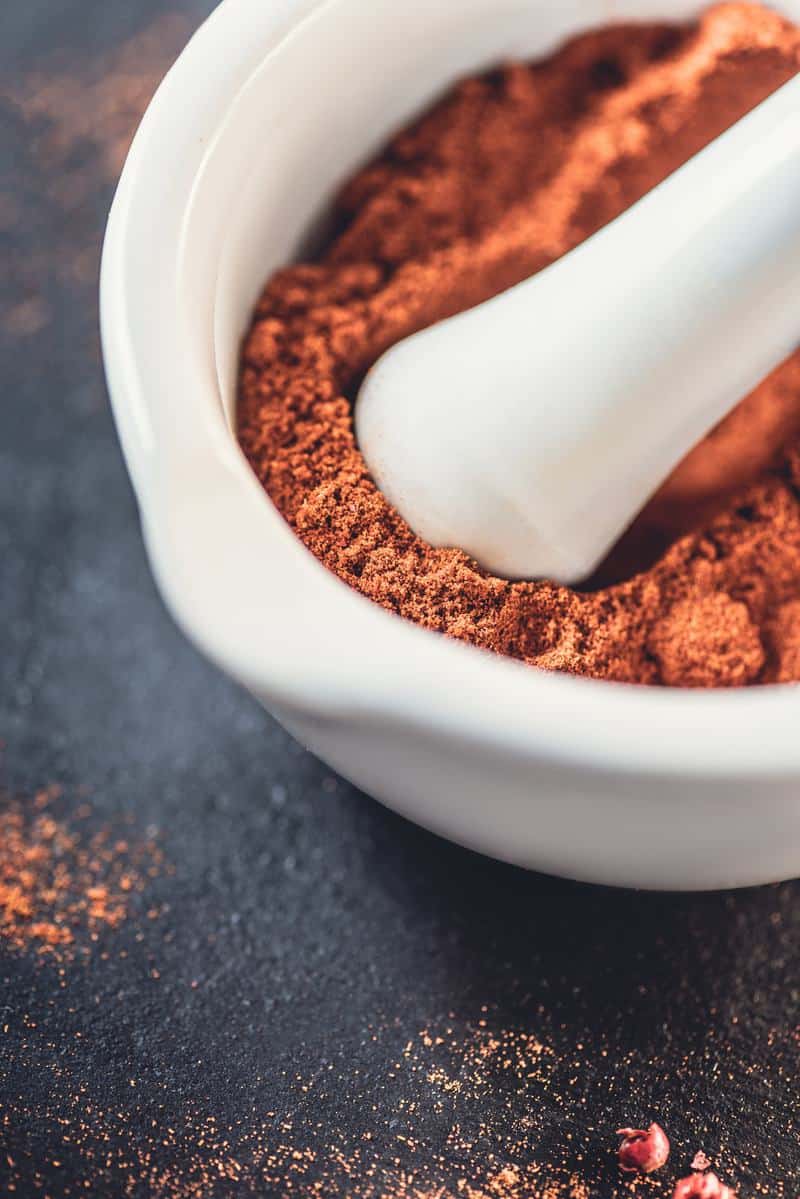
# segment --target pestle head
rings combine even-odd
[[[589,576],[678,461],[796,345],[800,320],[800,77],[791,81],[610,225],[547,269],[483,305],[426,329],[391,348],[368,373],[357,400],[355,417],[358,442],[377,484],[417,534],[435,546],[458,546],[490,572],[509,578],[550,578],[570,584]]]

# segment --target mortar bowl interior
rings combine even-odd
[[[541,57],[574,33],[615,19],[688,19],[697,12],[694,3],[520,0],[419,0],[377,7],[372,0],[288,0],[279,7],[252,0],[225,0],[189,44],[154,99],[131,149],[109,222],[103,261],[101,307],[104,354],[115,416],[140,507],[144,534],[157,582],[178,622],[201,650],[246,687],[313,751],[370,794],[440,835],[519,865],[602,883],[659,888],[717,888],[792,877],[800,866],[800,688],[783,687],[700,693],[607,684],[547,674],[430,634],[379,609],[328,573],[300,544],[261,489],[235,443],[235,403],[239,348],[258,294],[270,272],[297,257],[322,219],[339,184],[395,131],[463,75],[507,59]],[[781,7],[800,21],[800,0]]]

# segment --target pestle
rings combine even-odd
[[[587,578],[681,457],[800,343],[800,80],[797,76],[613,222],[548,268],[484,304],[415,334],[390,349],[368,373],[357,399],[356,436],[375,481],[417,534],[434,546],[458,546],[490,572],[509,578],[550,578],[568,584]]]

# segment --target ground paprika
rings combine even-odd
[[[723,3],[690,28],[658,24],[614,26],[577,38],[546,62],[505,67],[461,83],[345,186],[336,206],[334,233],[319,259],[280,271],[265,287],[243,348],[238,416],[240,442],[262,484],[299,537],[327,566],[364,595],[422,626],[547,669],[619,681],[697,687],[800,681],[800,352],[785,363],[689,456],[653,499],[595,579],[578,591],[544,581],[512,582],[489,576],[457,549],[433,549],[415,536],[374,486],[354,438],[350,409],[364,372],[388,346],[417,329],[484,300],[549,264],[615,217],[800,69],[800,32],[776,14],[753,3]]]

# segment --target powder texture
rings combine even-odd
[[[293,1089],[276,1107],[253,1102],[235,1122],[187,1094],[180,1109],[165,1119],[161,1095],[131,1085],[116,1102],[100,1101],[94,1080],[81,1080],[72,1054],[46,1046],[51,1093],[37,1103],[26,1087],[0,1106],[0,1131],[31,1121],[48,1130],[51,1156],[72,1165],[58,1196],[111,1195],[134,1199],[227,1199],[231,1196],[278,1196],[283,1199],[631,1199],[644,1195],[668,1199],[689,1158],[685,1135],[677,1135],[669,1164],[648,1181],[624,1178],[617,1163],[613,1121],[641,1099],[630,1073],[651,1075],[664,1064],[650,1061],[635,1065],[560,1028],[552,1045],[524,1029],[503,1023],[494,1007],[483,1005],[477,1020],[458,1013],[420,1028],[405,1026],[402,1016],[364,1031],[365,1043],[378,1053],[367,1074],[343,1052],[308,1076],[292,1067]],[[604,1109],[608,1124],[587,1122],[582,1093],[600,1051],[614,1081]],[[793,1179],[782,1174],[780,1157],[761,1145],[760,1171],[767,1162],[770,1199],[794,1199]],[[725,1125],[714,1132],[716,1167],[725,1178],[752,1171],[752,1164],[738,1161],[727,1147]],[[42,1061],[42,1034],[33,1027],[20,1060],[32,1070]],[[773,1033],[775,1059],[790,1071],[796,1059],[785,1038]],[[10,1194],[34,1193],[16,1185],[18,1162],[9,1156]],[[697,1065],[690,1057],[681,1064],[689,1092]],[[380,1068],[381,1052],[392,1045],[398,1053]],[[750,1062],[734,1065],[752,1073]],[[730,1191],[714,1199],[734,1199]]]
[[[657,494],[590,585],[581,592],[546,582],[511,582],[488,575],[458,549],[434,549],[417,537],[374,486],[353,435],[352,402],[364,373],[386,348],[414,331],[487,299],[549,264],[615,217],[800,70],[800,32],[780,17],[755,4],[729,3],[712,8],[696,26],[639,25],[610,27],[575,39],[547,62],[506,67],[462,83],[345,186],[336,204],[336,230],[319,260],[282,270],[266,286],[242,352],[238,431],[243,449],[269,495],[306,546],[342,579],[382,606],[425,627],[544,668],[612,680],[677,686],[718,687],[800,680],[800,354],[795,354],[695,449]]]
[[[59,815],[60,786],[53,785],[38,792],[31,804],[0,794],[0,948],[20,954],[35,952],[61,967],[87,956],[102,935],[125,924],[149,880],[164,871],[162,850],[150,839],[131,841],[109,826],[97,826],[89,803],[80,805],[70,826]],[[152,919],[160,913],[153,907],[148,914]]]

